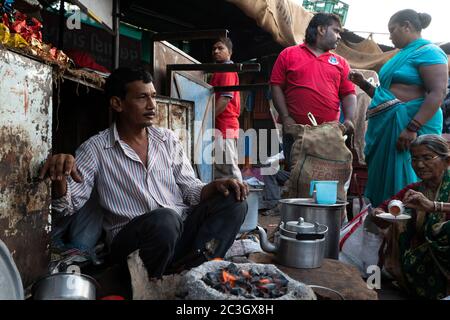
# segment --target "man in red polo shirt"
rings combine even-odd
[[[218,131],[215,137],[215,159],[214,172],[215,178],[235,178],[242,182],[242,176],[238,164],[237,141],[239,134],[239,123],[238,119],[240,114],[240,96],[237,90],[232,92],[217,92],[215,95],[215,127]],[[212,54],[213,58],[216,63],[234,63],[230,60],[232,53],[232,41],[228,38],[221,38],[215,41],[212,50]],[[220,73],[214,73],[210,81],[210,85],[215,86],[235,86],[240,84],[237,72],[222,72]]]
[[[288,168],[290,168],[290,153],[294,138],[284,132],[288,125],[295,124],[311,124],[308,118],[308,113],[312,113],[319,124],[326,122],[339,121],[341,103],[344,116],[344,125],[348,133],[353,131],[353,119],[356,106],[356,98],[354,85],[348,79],[350,67],[344,58],[329,51],[335,49],[340,39],[341,25],[338,15],[325,13],[318,13],[311,20],[306,31],[305,44],[285,48],[278,57],[273,68],[270,80],[274,104],[279,114],[279,119],[283,126],[283,149]]]

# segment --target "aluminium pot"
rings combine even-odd
[[[264,251],[276,254],[276,260],[282,265],[294,268],[301,268],[308,269],[321,267],[324,258],[325,246],[325,237],[329,227],[316,223],[312,224],[304,221],[304,219],[300,217],[298,221],[281,222],[279,234],[275,243],[273,244],[268,241],[266,232],[260,226],[258,229],[261,247]]]
[[[91,277],[83,274],[75,273],[55,273],[44,277],[35,282],[32,288],[33,300],[96,300],[96,294],[97,282]]]
[[[316,204],[312,198],[292,198],[290,199],[282,199],[278,201],[281,203],[281,221],[285,223],[289,221],[293,221],[297,220],[301,217],[306,221],[313,223],[325,224],[328,228],[328,230],[325,241],[325,258],[329,258],[338,260],[339,256],[339,246],[341,223],[341,218],[344,214],[347,202],[338,200],[335,204]]]
[[[261,189],[255,189],[251,188],[253,189],[249,189],[249,193],[247,199],[246,199],[248,207],[247,213],[244,221],[240,228],[240,233],[249,232],[255,230],[258,224],[258,220],[259,198],[259,192],[264,191]]]

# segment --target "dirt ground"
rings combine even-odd
[[[382,278],[381,289],[376,291],[378,295],[378,300],[407,300],[408,298],[406,294],[404,293],[397,287],[388,279]],[[258,224],[262,227],[266,229],[268,234],[269,240],[273,234],[276,230],[279,224],[280,220],[280,216],[276,216],[264,215],[265,210],[260,210],[258,218]]]

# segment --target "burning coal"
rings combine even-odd
[[[239,269],[235,264],[231,263],[227,266],[205,274],[202,279],[209,286],[223,293],[230,294],[238,296],[242,296],[249,299],[262,298],[277,298],[287,294],[288,285],[289,281],[280,273],[274,273],[270,274],[266,273],[259,273],[258,271],[250,269],[249,271]]]

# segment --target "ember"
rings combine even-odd
[[[259,273],[253,270],[240,270],[235,264],[231,263],[229,265],[215,271],[206,273],[202,279],[207,284],[211,287],[221,292],[251,299],[258,298],[277,298],[286,294],[287,290],[288,281],[282,274],[276,273],[271,274],[263,273]]]

